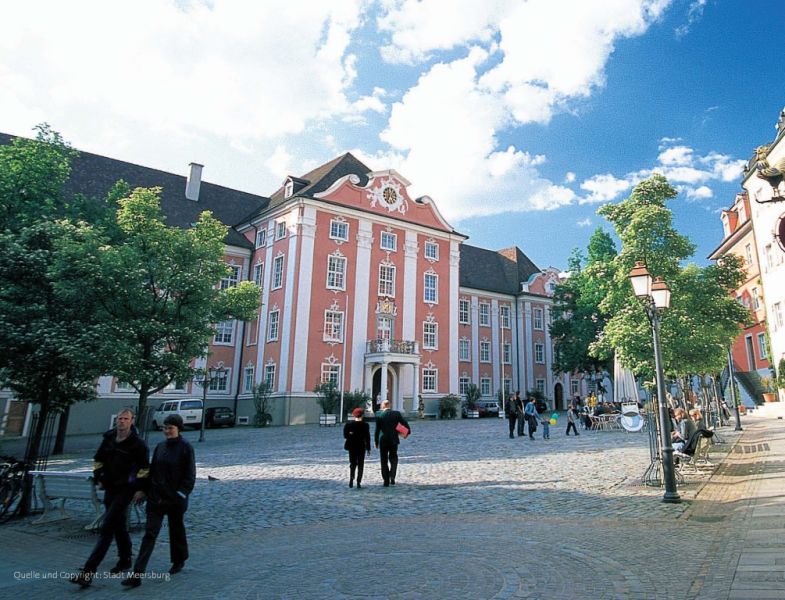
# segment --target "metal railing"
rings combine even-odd
[[[413,355],[419,354],[419,345],[417,341],[386,339],[367,340],[366,353],[391,353]]]

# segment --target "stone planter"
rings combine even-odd
[[[335,426],[337,422],[337,415],[333,414],[319,414],[319,426]]]
[[[475,410],[468,410],[466,414],[467,414],[467,418],[479,418],[479,411]]]
[[[778,400],[777,395],[775,392],[766,392],[762,394],[765,403],[775,402]]]

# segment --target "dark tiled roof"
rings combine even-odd
[[[513,295],[519,294],[521,289],[520,283],[528,280],[531,275],[541,270],[519,249],[515,247],[499,251],[488,250],[463,243],[460,247],[460,255],[459,280],[460,286]]]
[[[347,175],[353,174],[358,176],[360,180],[359,185],[363,186],[367,184],[371,169],[364,164],[348,152],[320,166],[299,178],[291,177],[296,181],[307,183],[295,193],[299,196],[312,196],[327,189],[337,180]],[[289,199],[284,198],[284,188],[282,187],[271,195],[269,207],[264,208],[274,207]]]
[[[104,198],[118,180],[122,179],[132,187],[162,187],[161,204],[167,224],[182,227],[188,227],[195,222],[202,211],[209,210],[223,223],[230,226],[225,242],[231,245],[248,248],[254,247],[247,239],[230,227],[241,222],[248,214],[256,212],[270,202],[268,198],[201,181],[199,201],[192,201],[185,198],[186,177],[81,151],[72,162],[72,173],[64,188],[67,194],[81,193],[89,197]],[[0,133],[0,144],[8,144],[14,137]]]

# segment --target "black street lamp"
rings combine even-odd
[[[201,371],[202,376],[200,380],[195,380],[203,389],[203,402],[199,442],[203,442],[205,438],[206,409],[207,391],[212,382],[225,377],[228,370],[223,365],[223,363],[219,363],[217,367],[206,368]]]
[[[727,352],[728,356],[729,385],[731,401],[734,408],[735,424],[734,431],[743,431],[741,424],[739,403],[739,399],[737,397],[735,389],[735,379],[732,355],[730,347]]]
[[[669,412],[665,399],[665,390],[659,341],[660,311],[667,309],[670,304],[670,290],[665,282],[658,276],[652,283],[652,277],[643,262],[637,262],[629,275],[635,295],[641,303],[649,320],[652,330],[654,351],[658,410],[660,425],[661,448],[660,453],[665,491],[663,501],[667,503],[677,503],[681,501],[677,488],[673,460],[673,450],[671,438],[671,424]]]

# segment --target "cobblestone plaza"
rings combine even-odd
[[[134,593],[171,598],[361,598],[365,599],[454,598],[728,599],[785,597],[785,539],[781,502],[785,486],[779,477],[785,455],[785,425],[775,418],[749,417],[743,433],[722,430],[724,441],[711,456],[718,466],[711,476],[690,477],[680,489],[685,501],[675,505],[662,503],[661,490],[637,484],[650,459],[646,435],[618,432],[581,432],[580,437],[565,437],[562,419],[551,430],[551,440],[508,439],[506,421],[494,419],[463,421],[413,421],[413,436],[402,442],[397,486],[382,488],[377,452],[367,461],[363,489],[348,488],[348,464],[340,428],[309,426],[264,429],[210,430],[200,445],[197,432],[185,433],[197,450],[197,482],[186,518],[192,555],[183,573],[168,578],[168,539],[164,528],[149,568],[155,573]],[[86,503],[69,500],[70,520],[47,525],[33,525],[34,517],[0,526],[0,597],[60,598],[75,595],[99,598],[125,592],[116,578],[98,578],[87,591],[68,584],[63,576],[81,566],[96,538],[80,528],[89,521]],[[89,469],[97,435],[69,439],[69,454],[49,465],[51,470]],[[114,565],[113,549],[101,567]],[[131,535],[138,550],[141,529]],[[152,433],[151,444],[162,434]]]

